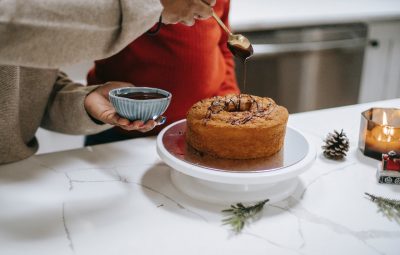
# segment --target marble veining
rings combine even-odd
[[[307,186],[306,186],[301,194],[300,198],[303,198],[307,190],[311,185],[319,180],[319,179],[329,175],[333,174],[338,171],[341,171],[347,168],[355,165],[356,163],[357,162],[353,162],[349,163],[345,163],[347,164],[338,168],[333,168],[333,169],[318,176],[307,184]]]
[[[68,245],[70,249],[74,252],[74,246],[71,237],[70,232],[67,225],[66,218],[65,207],[65,203],[63,203],[62,206],[62,219],[65,232],[66,237],[68,241]]]
[[[340,235],[344,234],[346,235],[350,235],[358,240],[364,244],[372,250],[378,254],[385,254],[366,242],[370,239],[381,238],[391,238],[399,240],[400,236],[400,231],[392,231],[372,230],[372,229],[365,231],[354,231],[348,228],[348,227],[336,222],[334,222],[321,216],[315,215],[308,211],[304,208],[298,205],[294,214],[298,217],[303,220],[322,225],[329,228],[333,231]]]

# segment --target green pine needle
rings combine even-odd
[[[250,206],[245,206],[241,203],[238,203],[234,205],[231,205],[229,209],[225,209],[221,212],[230,215],[222,220],[224,226],[225,225],[230,225],[235,233],[240,233],[243,228],[244,228],[245,224],[262,210],[264,206],[269,200],[270,199],[267,199]]]
[[[371,201],[375,203],[378,207],[380,212],[390,220],[394,220],[398,223],[400,224],[400,200],[386,198],[377,196],[367,193],[365,193]]]

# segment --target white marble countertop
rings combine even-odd
[[[387,20],[400,19],[400,1],[396,0],[304,0],[300,1],[296,0],[282,0],[278,1],[272,0],[232,0],[231,7],[230,20],[232,28],[236,31],[257,30],[267,29],[281,27],[288,27],[308,25],[334,24],[343,23],[360,22],[383,21]]]
[[[300,176],[301,184],[293,195],[284,201],[266,206],[263,211],[261,218],[251,224],[239,235],[232,235],[228,227],[221,225],[222,215],[220,211],[230,205],[214,205],[197,201],[177,191],[171,183],[169,176],[170,168],[159,160],[155,147],[155,138],[146,138],[84,148],[75,150],[35,156],[17,163],[0,166],[0,254],[9,255],[30,254],[51,255],[73,254],[92,255],[113,254],[242,254],[364,254],[399,254],[400,225],[387,219],[378,212],[376,205],[366,199],[364,192],[395,198],[400,198],[400,186],[377,183],[375,176],[377,161],[363,156],[357,148],[360,117],[361,112],[373,106],[400,107],[400,99],[290,115],[289,124],[303,132],[318,150],[317,159],[310,169]],[[327,160],[322,156],[320,146],[327,133],[342,127],[350,138],[351,147],[348,157],[340,162]]]

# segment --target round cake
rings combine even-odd
[[[250,159],[270,156],[278,152],[283,146],[288,117],[288,113],[287,109],[276,104],[271,98],[254,96],[245,94],[236,95],[218,96],[200,101],[192,106],[187,115],[186,142],[198,151],[221,158],[234,159]]]

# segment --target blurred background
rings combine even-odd
[[[243,85],[243,77],[244,67],[242,62],[236,61],[236,73],[242,92],[275,99],[278,103],[287,107],[290,113],[294,113],[400,97],[400,0],[282,0],[278,1],[266,0],[231,0],[230,22],[233,31],[244,35],[249,38],[254,47],[254,55],[247,63],[247,79],[246,86]],[[38,153],[44,153],[83,147],[83,136],[64,135],[40,129],[37,134],[40,146]],[[85,83],[86,74],[93,62],[92,61],[62,68],[72,79]]]

